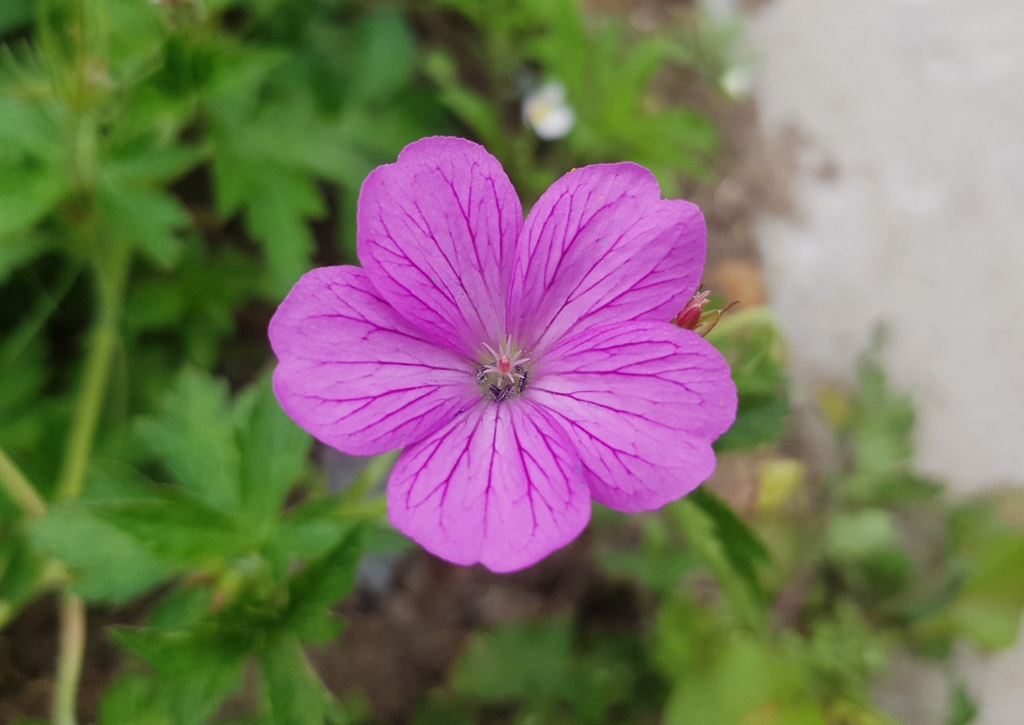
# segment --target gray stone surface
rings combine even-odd
[[[891,335],[885,361],[896,385],[913,393],[919,411],[918,454],[921,469],[950,481],[956,492],[969,493],[1000,484],[1024,482],[1024,3],[1019,0],[771,0],[752,20],[751,41],[760,58],[756,91],[766,133],[795,129],[800,137],[798,172],[793,182],[795,217],[764,220],[759,233],[770,295],[790,344],[797,380],[806,387],[823,380],[850,380],[856,355],[866,347],[875,324],[884,321]],[[978,725],[1024,724],[1024,647],[991,659],[965,652],[958,658],[984,707]],[[895,683],[881,696],[907,723],[941,724],[940,692],[946,691],[941,674],[900,662]]]
[[[751,36],[761,60],[756,94],[768,133],[792,126],[801,134],[800,171],[794,182],[798,218],[765,220],[760,237],[772,297],[802,374],[815,378],[849,377],[856,354],[865,347],[875,323],[884,320],[892,335],[887,361],[897,383],[915,393],[920,412],[919,457],[922,468],[951,480],[961,492],[1024,479],[1024,159],[1024,1],[1001,0],[773,0],[756,16]]]

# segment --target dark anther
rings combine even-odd
[[[481,385],[486,382],[486,379],[488,374],[487,367],[481,366],[478,370],[476,374],[476,382]]]
[[[514,391],[514,387],[510,385],[499,388],[496,384],[491,384],[488,389],[496,403],[506,400]]]
[[[524,392],[527,386],[529,374],[528,370],[524,369],[521,365],[517,365],[515,369],[521,376],[516,386],[516,391],[520,394]]]

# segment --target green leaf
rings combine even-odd
[[[103,175],[113,183],[120,185],[136,185],[163,184],[173,181],[197,165],[203,159],[203,150],[199,147],[174,144],[163,146],[137,143],[115,151],[103,159]]]
[[[270,47],[256,43],[241,45],[232,40],[222,39],[217,47],[211,65],[212,72],[203,85],[203,94],[210,102],[217,114],[246,114],[252,111],[258,92],[270,73],[289,59],[290,54],[286,49]]]
[[[174,389],[165,399],[159,416],[139,420],[137,427],[139,435],[184,488],[211,506],[226,510],[235,510],[239,503],[239,456],[228,400],[227,384],[193,368],[187,368],[180,375]]]
[[[161,48],[161,41],[167,36],[163,9],[152,3],[139,3],[132,0],[106,0],[99,16],[104,24],[104,57],[111,66],[111,75],[118,80],[149,69],[150,64],[157,61]]]
[[[837,559],[849,561],[865,560],[881,552],[891,550],[896,544],[896,529],[892,514],[882,509],[866,509],[859,511],[836,514],[829,522],[826,537],[826,544],[829,554]]]
[[[452,686],[456,692],[489,702],[513,702],[519,700],[556,699],[566,691],[566,678],[572,643],[572,622],[565,617],[543,621],[514,622],[488,633],[481,633],[473,637],[452,677]]]
[[[978,647],[990,650],[1001,650],[1009,647],[1016,641],[1020,628],[1021,606],[1010,603],[985,597],[969,596],[956,601],[950,609],[950,614],[959,634],[965,637]]]
[[[860,702],[870,702],[870,684],[887,668],[886,642],[883,636],[876,632],[858,607],[841,601],[833,612],[810,621],[810,636],[798,636],[793,631],[785,635],[789,653],[803,665],[816,690],[827,699],[847,698]]]
[[[320,557],[337,544],[345,533],[349,531],[350,525],[342,523],[337,517],[338,501],[324,498],[308,500],[290,510],[278,520],[276,544],[287,559]]]
[[[743,578],[757,595],[761,596],[762,592],[757,573],[757,566],[769,564],[770,560],[767,550],[753,531],[743,520],[739,518],[727,504],[705,487],[701,487],[689,494],[688,499],[702,509],[714,522],[716,531],[725,553],[732,566]]]
[[[52,506],[44,518],[32,522],[30,532],[34,545],[41,551],[59,560],[70,568],[74,577],[73,590],[90,602],[123,604],[157,585],[174,572],[172,565],[141,546],[128,534],[93,514],[85,505]]]
[[[26,604],[38,594],[37,587],[43,572],[44,561],[23,531],[7,529],[0,539],[0,596],[15,610]]]
[[[739,399],[737,419],[732,428],[715,442],[715,450],[720,452],[750,448],[778,440],[783,433],[789,409],[782,340],[773,318],[764,308],[752,308],[726,317],[708,334],[708,340],[720,350],[730,364]]]
[[[214,588],[200,584],[194,585],[185,584],[169,592],[153,606],[149,614],[149,625],[156,630],[170,632],[190,630],[200,626],[211,613],[214,594]]]
[[[247,553],[254,545],[247,530],[237,518],[168,487],[155,488],[150,498],[109,504],[98,504],[92,509],[97,516],[133,537],[141,547],[172,562],[189,566],[202,567],[221,560]]]
[[[655,549],[599,552],[599,563],[609,574],[636,580],[645,588],[663,594],[669,593],[678,586],[682,576],[693,569],[700,563],[692,553],[677,547],[668,546]]]
[[[958,682],[954,687],[951,696],[950,710],[947,716],[946,725],[969,725],[974,722],[979,714],[979,708],[969,691],[964,683]]]
[[[65,166],[65,140],[66,125],[63,119],[56,111],[27,103],[9,94],[1,94],[0,99],[0,167],[4,168],[0,176],[0,246],[6,245],[10,237],[30,231],[34,225],[53,210],[69,191],[68,176]],[[26,256],[23,252],[8,255],[13,261]]]
[[[367,141],[356,133],[362,120],[369,118],[366,107],[356,106],[348,109],[338,118],[324,115],[307,99],[300,96],[266,108],[256,117],[230,129],[230,135],[226,137],[217,136],[216,157],[220,162],[237,165],[255,177],[237,179],[225,189],[234,193],[263,184],[263,179],[273,186],[273,169],[284,169],[290,172],[307,176],[311,174],[358,186],[375,165],[354,148],[360,142]],[[225,198],[236,209],[252,201],[227,194]],[[386,120],[376,119],[379,123],[377,130],[387,134],[389,125]],[[384,156],[393,157],[397,149],[388,148]],[[315,215],[323,212],[314,209],[310,213]]]
[[[133,674],[121,674],[104,693],[100,705],[99,721],[101,725],[176,725],[165,703],[161,702],[157,683],[151,678]]]
[[[323,725],[326,707],[329,696],[304,654],[300,643],[295,637],[279,637],[272,640],[268,646],[260,655],[260,662],[265,695],[270,707],[270,721],[277,725]]]
[[[0,6],[0,35],[30,24],[34,16],[34,0],[5,0]]]
[[[250,194],[246,212],[247,228],[262,243],[270,275],[270,288],[277,295],[283,295],[310,267],[310,258],[314,245],[308,226],[308,218],[320,216],[324,212],[323,200],[313,181],[307,174],[285,168],[271,168],[264,171],[273,174],[273,178],[268,175],[250,177]]]
[[[905,471],[867,472],[856,473],[842,482],[840,489],[844,498],[851,503],[862,506],[895,506],[915,504],[935,499],[942,493],[943,487],[941,483],[921,477]]]
[[[50,241],[41,235],[30,233],[20,233],[4,238],[0,238],[0,286],[6,281],[10,274],[45,252],[50,248]]]
[[[354,82],[349,91],[349,102],[385,99],[406,87],[411,80],[416,52],[415,38],[403,15],[393,8],[378,11],[360,19],[355,28],[357,52],[353,70]]]
[[[290,419],[281,407],[273,391],[270,375],[266,376],[249,390],[255,399],[240,426],[239,445],[241,462],[242,507],[244,515],[254,527],[262,530],[275,521],[287,492],[307,467],[312,438]]]
[[[160,265],[171,266],[179,259],[181,249],[178,231],[190,225],[190,218],[184,207],[172,196],[162,191],[119,184],[109,178],[102,178],[97,186],[97,196],[101,210],[114,232],[127,240],[140,245],[152,260]]]
[[[186,291],[180,279],[145,279],[133,284],[125,311],[125,324],[128,329],[135,332],[172,328],[178,325],[184,317],[189,303],[194,300],[186,299]]]
[[[200,238],[186,238],[181,259],[172,274],[162,271],[134,279],[125,311],[125,326],[130,337],[157,330],[179,336],[192,363],[209,370],[218,362],[221,341],[232,334],[235,328],[235,310],[247,299],[256,296],[259,286],[259,264],[253,257],[230,247],[213,250],[208,249]],[[139,385],[150,385],[151,379],[137,378],[132,381]]]
[[[997,648],[1009,646],[1016,638],[1024,605],[1024,581],[1019,574],[1024,568],[1024,533],[996,529],[975,533],[978,539],[961,548],[961,556],[968,572],[958,596],[951,608],[950,614],[966,636],[982,647]]]
[[[355,582],[361,549],[361,531],[357,529],[348,534],[338,545],[321,558],[311,562],[289,582],[289,605],[284,618],[284,628],[304,639],[320,642],[327,641],[337,633],[339,626],[330,609],[342,597],[350,591]]]
[[[688,497],[671,504],[667,507],[668,512],[678,523],[694,551],[711,571],[718,583],[733,615],[740,624],[754,631],[761,631],[766,625],[762,593],[756,579],[748,579],[734,566],[718,528],[716,520]]]
[[[734,630],[725,635],[718,644],[712,660],[707,659],[685,676],[677,679],[665,709],[663,722],[667,725],[688,725],[695,722],[704,725],[733,725],[746,722],[768,725],[826,725],[824,714],[814,701],[797,665],[766,642]]]
[[[218,148],[216,155],[215,174],[218,202],[222,215],[244,204],[247,228],[262,245],[270,277],[270,291],[277,296],[283,296],[299,277],[309,269],[313,242],[308,226],[308,218],[324,213],[323,200],[313,180],[307,172],[263,159],[235,155],[229,150]]]
[[[913,456],[911,436],[915,421],[913,402],[909,395],[895,393],[889,387],[886,376],[878,360],[878,347],[881,343],[877,342],[874,349],[861,358],[859,365],[860,383],[854,434],[857,471],[878,472],[904,468],[911,463]]]
[[[38,167],[13,166],[5,164],[4,172],[0,177],[0,240],[6,245],[6,239],[12,235],[29,231],[36,223],[53,210],[69,191],[61,168],[44,166]],[[16,256],[25,257],[24,252]]]
[[[156,672],[150,696],[170,713],[174,725],[202,725],[214,714],[226,697],[240,687],[246,652],[215,632],[162,632],[149,627],[132,629],[115,629],[112,634],[120,644],[146,660]]]
[[[741,450],[747,450],[778,441],[784,432],[790,410],[788,395],[783,389],[778,395],[766,396],[740,396],[736,419],[731,428],[714,443],[714,450],[719,453]]]
[[[33,104],[19,98],[12,93],[6,92],[0,98],[0,150],[0,159],[9,160],[12,156],[16,158],[26,155],[49,161],[57,161],[59,153],[63,148],[67,117],[54,105]]]

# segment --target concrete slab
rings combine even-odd
[[[804,140],[794,189],[798,219],[765,221],[760,234],[771,294],[801,372],[815,378],[849,376],[855,355],[864,348],[876,323],[883,320],[891,331],[889,366],[897,383],[915,393],[921,416],[919,449],[921,468],[947,478],[962,492],[1024,479],[1024,221],[1024,1],[1004,0],[775,0],[763,9],[753,23],[753,40],[761,59],[756,93],[767,133],[794,126]]]
[[[787,337],[799,383],[852,378],[854,360],[881,321],[890,332],[885,361],[896,385],[913,393],[919,409],[918,454],[921,469],[947,480],[961,494],[1024,480],[1024,1],[1004,0],[772,0],[753,19],[751,38],[760,59],[756,91],[766,133],[796,129],[800,139],[798,172],[794,182],[795,218],[763,220],[759,233],[769,293]],[[962,657],[984,708],[978,725],[1019,725],[1024,722],[1024,647],[997,658]],[[913,689],[895,707],[908,722],[938,723],[935,713],[914,705]],[[918,689],[921,698],[933,699],[934,680]]]

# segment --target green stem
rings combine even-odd
[[[68,449],[57,486],[57,501],[77,499],[81,494],[103,403],[116,347],[130,253],[127,245],[113,244],[105,248],[94,246],[96,287],[100,307],[93,328],[82,386],[68,443]],[[78,682],[82,672],[82,660],[85,655],[85,602],[66,588],[60,598],[60,647],[57,657],[56,685],[53,694],[53,721],[55,725],[77,725],[76,704],[78,698]]]
[[[76,499],[81,493],[102,406],[118,331],[116,321],[102,314],[95,326],[88,356],[82,390],[78,402],[57,491],[57,498],[61,500]]]
[[[60,623],[60,646],[53,703],[53,718],[55,725],[77,725],[77,693],[84,655],[86,631],[86,612],[83,600],[78,596],[66,591],[61,596]]]
[[[127,270],[130,254],[128,246],[115,244],[97,259],[95,267],[99,304],[99,314],[95,322],[80,393],[57,491],[58,500],[75,499],[81,494],[101,413],[117,338]],[[62,594],[60,617],[60,645],[57,664],[57,679],[53,699],[54,725],[76,725],[77,692],[85,650],[86,614],[84,601],[66,588]]]
[[[128,256],[127,250],[123,248],[110,249],[109,268],[96,270],[100,302],[99,314],[93,328],[84,376],[65,455],[64,463],[57,489],[57,500],[75,499],[81,494],[106,391],[112,361],[117,342]]]
[[[46,512],[46,505],[35,488],[14,462],[7,455],[0,447],[0,482],[8,494],[24,513],[26,517],[33,518],[44,516]]]
[[[58,485],[57,500],[74,499],[81,495],[101,411],[117,338],[121,299],[123,295],[123,261],[117,256],[113,261],[116,272],[111,278],[104,279],[101,270],[97,269],[101,300],[99,316],[95,324],[82,387],[69,439],[63,470]],[[66,589],[62,594],[60,617],[60,644],[53,704],[54,725],[76,725],[77,690],[84,656],[86,625],[85,605],[81,598]]]

